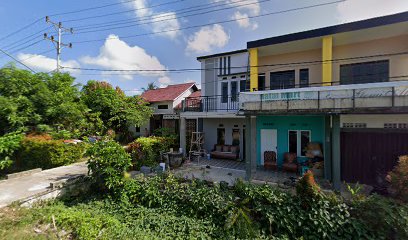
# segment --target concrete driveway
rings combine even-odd
[[[46,170],[30,175],[17,178],[0,181],[0,208],[4,207],[10,204],[15,201],[22,200],[35,195],[47,192],[50,188],[50,183],[60,181],[65,181],[71,178],[77,177],[82,175],[86,175],[88,170],[85,162],[81,162],[67,166],[60,167]]]

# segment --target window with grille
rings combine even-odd
[[[387,82],[389,78],[389,60],[384,60],[380,61],[376,61],[359,63],[340,65],[340,84],[353,84],[368,83],[383,82]]]

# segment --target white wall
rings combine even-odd
[[[384,128],[384,123],[396,123],[398,124],[403,123],[408,124],[408,114],[397,114],[381,115],[369,114],[366,114],[362,115],[341,115],[340,119],[341,125],[342,127],[344,123],[365,123],[367,128]]]
[[[245,123],[245,118],[228,118],[210,119],[206,118],[208,119],[203,119],[203,130],[205,134],[205,139],[204,148],[209,152],[213,151],[214,146],[217,142],[217,128],[225,128],[225,145],[232,145],[232,135],[233,129],[240,129],[240,158],[243,159],[243,140],[244,136],[243,131]],[[219,127],[220,124],[223,124],[223,127]],[[238,125],[238,127],[234,127],[234,125]]]

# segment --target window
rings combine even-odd
[[[258,90],[260,91],[265,90],[265,76],[264,74],[260,74],[259,76],[258,74]]]
[[[220,57],[219,60],[219,75],[222,75],[222,57]]]
[[[231,74],[231,58],[232,57],[228,56],[228,74]]]
[[[217,128],[217,144],[220,145],[225,145],[225,128]]]
[[[224,60],[223,74],[226,75],[227,73],[227,59],[225,56],[224,58],[223,62]]]
[[[246,90],[246,80],[240,80],[240,92],[245,92]]]
[[[300,88],[309,87],[309,69],[300,69],[299,74],[299,86]]]
[[[235,146],[239,146],[240,144],[240,130],[238,129],[233,129],[232,134],[232,145]]]
[[[238,91],[237,83],[238,83],[237,81],[233,81],[232,83],[231,81],[231,101],[235,101],[233,102],[237,101],[237,92],[238,94],[237,89]]]
[[[283,89],[294,88],[295,86],[295,70],[291,70],[289,71],[271,72],[270,75],[270,89]]]
[[[168,109],[168,105],[158,105],[158,109]]]
[[[408,123],[384,123],[384,128],[393,129],[398,128],[407,129],[408,127]]]
[[[305,156],[306,154],[306,148],[309,143],[311,140],[311,131],[307,130],[289,130],[288,135],[288,152],[295,153],[299,156]]]
[[[367,126],[367,124],[365,123],[343,123],[343,128],[366,128]]]
[[[340,65],[340,84],[356,84],[365,83],[384,82],[388,81],[389,77],[389,60],[385,60],[381,61],[377,61],[360,63]]]
[[[140,126],[136,126],[135,129],[136,132],[140,133]]]
[[[228,82],[222,82],[221,85],[221,102],[223,103],[227,103],[228,101]]]

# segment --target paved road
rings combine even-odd
[[[39,193],[45,192],[49,189],[50,183],[75,177],[86,174],[88,170],[85,162],[84,162],[66,166],[60,167],[52,169],[45,170],[41,172],[30,175],[8,180],[2,181],[0,183],[0,208],[8,205],[15,201],[24,199]]]

